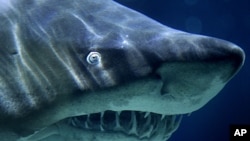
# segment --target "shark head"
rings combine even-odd
[[[4,8],[4,14],[1,14],[1,25],[6,28],[0,30],[1,34],[0,42],[5,45],[0,47],[1,60],[0,64],[5,65],[7,69],[1,69],[0,73],[1,111],[9,117],[14,117],[12,125],[4,125],[10,128],[21,129],[27,131],[43,130],[20,140],[52,140],[64,138],[71,140],[120,141],[163,141],[169,138],[178,127],[181,120],[181,115],[193,112],[201,108],[215,96],[239,70],[243,64],[245,56],[243,50],[236,45],[227,41],[205,36],[192,34],[173,29],[163,25],[139,13],[110,0],[82,0],[74,2],[67,0],[62,1],[56,0],[37,1],[28,3],[24,0],[19,2],[10,1],[9,8]],[[13,80],[12,84],[6,81]]]

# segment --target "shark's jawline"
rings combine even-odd
[[[161,140],[167,140],[178,127],[180,123],[181,119],[182,116],[172,115],[165,115],[157,114],[149,112],[131,111],[117,111],[119,112],[111,111],[103,111],[105,112],[96,113],[85,115],[74,117],[68,119],[71,125],[78,128],[85,130],[92,130],[98,132],[121,132],[127,135],[128,136],[134,136],[140,139],[161,138],[163,139]],[[163,137],[161,132],[165,132],[163,133]],[[162,137],[155,137],[157,136],[161,136]],[[160,135],[158,134],[161,133]]]

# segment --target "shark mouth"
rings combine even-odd
[[[149,112],[129,111],[118,111],[120,112],[112,111],[103,111],[105,112],[96,113],[85,115],[78,116],[69,118],[69,124],[77,128],[79,128],[85,130],[90,130],[98,132],[121,132],[125,134],[130,136],[134,136],[140,139],[146,138],[150,138],[158,136],[164,140],[169,138],[171,135],[178,127],[182,118],[182,116],[178,115],[163,115]]]

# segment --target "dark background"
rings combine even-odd
[[[235,76],[217,96],[201,109],[191,114],[191,116],[185,116],[178,130],[173,135],[170,141],[229,141],[229,124],[250,124],[250,64],[248,56],[250,52],[250,0],[115,0],[120,3],[138,11],[158,21],[163,24],[173,28],[193,33],[196,33],[211,36],[227,40],[237,44],[243,48],[246,54],[245,64],[241,71]]]

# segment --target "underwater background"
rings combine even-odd
[[[219,38],[233,42],[243,48],[246,54],[245,64],[238,74],[231,80],[219,94],[200,110],[196,111],[189,116],[184,116],[183,120],[179,128],[172,136],[169,141],[229,141],[229,128],[230,124],[250,124],[250,61],[249,57],[250,49],[250,0],[115,0],[118,2],[126,6],[136,10],[158,21],[163,24],[173,28],[193,33],[201,34]]]

